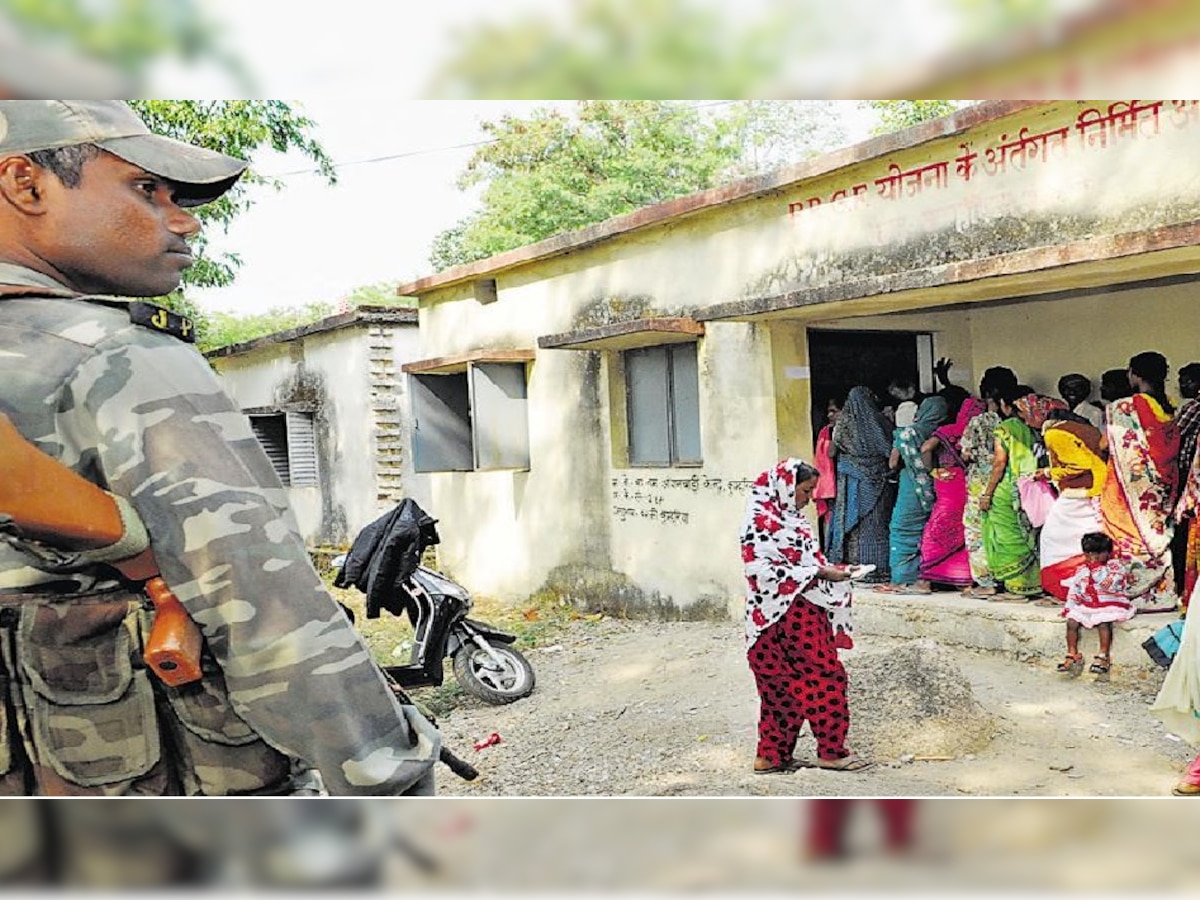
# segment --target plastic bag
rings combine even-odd
[[[1025,475],[1018,478],[1017,485],[1021,506],[1033,527],[1038,528],[1042,526],[1046,520],[1057,495],[1050,483]]]
[[[1164,668],[1168,668],[1177,654],[1181,643],[1184,625],[1184,620],[1179,620],[1163,626],[1141,644],[1153,661]]]

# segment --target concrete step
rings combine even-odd
[[[854,625],[856,633],[868,638],[873,635],[895,638],[929,638],[943,645],[1001,653],[1019,661],[1056,666],[1065,656],[1065,622],[1058,609],[1042,607],[1026,602],[998,602],[966,597],[957,592],[935,592],[929,595],[903,595],[880,593],[865,585],[854,589]],[[1139,615],[1114,627],[1111,680],[1159,678],[1164,671],[1152,661],[1140,645],[1163,625],[1176,620],[1178,613],[1153,613]],[[1083,630],[1080,649],[1089,665],[1098,648],[1095,630]]]

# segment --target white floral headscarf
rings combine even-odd
[[[817,571],[828,564],[820,549],[808,518],[796,504],[795,493],[798,475],[805,462],[789,457],[759,476],[750,491],[741,537],[742,555],[747,582],[746,605],[746,638],[752,645],[763,631],[783,617],[797,597],[825,609],[829,615],[837,647],[848,649],[853,646],[850,611],[851,595],[849,582],[833,582],[817,578]]]

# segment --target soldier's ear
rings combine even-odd
[[[45,209],[43,194],[43,184],[47,173],[25,156],[16,155],[0,158],[0,197],[11,206],[31,215],[40,215]]]

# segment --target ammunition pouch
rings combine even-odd
[[[155,614],[140,594],[120,591],[86,595],[0,594],[0,681],[15,681],[18,689],[0,695],[0,778],[5,784],[32,783],[37,794],[192,794],[214,795],[284,793],[290,783],[291,760],[266,744],[234,710],[221,671],[205,647],[202,657],[203,680],[177,688],[166,688],[153,677],[141,660],[141,649]],[[13,727],[25,719],[29,728]]]

